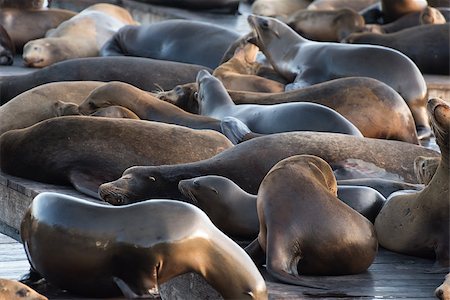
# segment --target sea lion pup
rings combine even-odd
[[[286,17],[293,12],[297,11],[297,10],[306,8],[311,2],[311,0],[256,0],[251,7],[252,13],[258,15],[274,17]]]
[[[14,61],[15,49],[14,45],[8,33],[0,23],[0,65],[12,65]]]
[[[101,3],[92,5],[70,19],[62,23],[56,28],[48,31],[45,38],[34,40],[25,44],[23,52],[23,58],[26,65],[30,67],[44,67],[60,61],[75,58],[98,56],[100,49],[113,34],[122,27],[128,24],[136,24],[127,10],[111,4]]]
[[[105,44],[100,51],[100,56],[113,56],[122,55],[144,57],[189,63],[206,66],[210,68],[216,68],[220,63],[222,57],[228,48],[234,41],[240,37],[240,34],[229,29],[209,23],[190,20],[165,20],[147,25],[136,26],[128,25],[123,27],[110,39]],[[205,43],[205,37],[209,40]]]
[[[365,22],[362,16],[352,9],[343,8],[338,10],[307,10],[309,9],[300,10],[289,16],[286,22],[289,26],[302,36],[308,39],[318,41],[331,41],[338,42],[353,32],[359,32],[363,30],[365,25]]]
[[[0,104],[4,104],[14,97],[21,93],[44,83],[66,81],[120,81],[128,83],[147,91],[153,91],[159,89],[171,89],[179,84],[183,84],[195,81],[196,76],[199,70],[205,69],[205,67],[190,64],[134,57],[92,57],[84,58],[72,59],[60,62],[28,74],[2,77],[0,81]]]
[[[0,299],[5,300],[48,300],[48,298],[38,293],[26,285],[18,281],[0,278]]]
[[[190,202],[201,208],[218,228],[228,235],[240,239],[253,239],[258,233],[259,224],[256,207],[256,202],[257,196],[246,192],[228,178],[214,175],[208,175],[179,181],[178,187],[182,194],[188,198]],[[338,186],[337,197],[359,213],[366,217],[369,221],[374,222],[376,216],[383,206],[386,199],[379,193],[375,190],[368,187],[348,186]]]
[[[127,108],[137,115],[140,119],[180,125],[195,129],[210,129],[221,132],[220,121],[216,119],[189,113],[169,103],[160,100],[150,94],[131,85],[121,82],[110,82],[92,91],[78,107],[80,113],[87,115],[91,114],[99,108],[103,108],[114,105],[118,105]]]
[[[450,75],[450,65],[441,62],[446,61],[450,61],[450,51],[449,47],[450,41],[450,24],[446,23],[444,24],[436,24],[416,26],[393,33],[388,34],[364,33],[353,33],[342,41],[353,44],[370,44],[383,46],[398,50],[403,53],[411,59],[423,73],[432,74]],[[421,44],[416,44],[418,40]]]
[[[430,24],[442,24],[446,23],[446,20],[442,13],[437,9],[429,6],[427,6],[423,11],[410,13],[401,17],[393,22],[386,24],[381,25],[379,24],[366,24],[364,32],[369,32],[382,34],[387,33],[393,33],[405,29],[416,26]]]
[[[26,212],[21,225],[21,236],[30,263],[36,271],[60,288],[91,297],[108,297],[120,295],[120,291],[129,299],[154,297],[159,294],[158,285],[186,272],[195,272],[200,275],[226,299],[267,299],[267,292],[264,280],[255,265],[242,249],[213,225],[206,215],[199,209],[192,205],[178,201],[157,199],[127,206],[113,207],[84,200],[61,194],[47,192],[37,195]]]
[[[322,157],[336,170],[348,169],[348,174],[337,179],[360,178],[382,178],[413,183],[418,182],[413,169],[414,159],[418,156],[439,156],[438,152],[424,147],[402,142],[357,137],[343,134],[316,132],[289,132],[268,135],[246,141],[235,146],[209,159],[192,163],[169,166],[146,167],[142,166],[130,168],[123,173],[122,177],[113,182],[106,183],[100,186],[99,191],[101,198],[112,204],[125,204],[152,198],[165,198],[184,199],[178,189],[178,184],[180,180],[207,175],[217,175],[227,177],[247,192],[256,194],[260,183],[271,167],[281,160],[293,155],[308,154]]]
[[[77,81],[75,82],[57,82],[41,85],[30,90],[20,94],[4,105],[0,106],[0,135],[8,130],[24,128],[35,124],[43,120],[55,117],[70,115],[79,115],[78,106],[89,94],[94,89],[104,84],[103,82],[89,81]]]
[[[71,18],[77,14],[76,12],[64,9],[28,9],[6,8],[2,8],[0,11],[0,24],[4,26],[5,30],[9,33],[12,40],[15,46],[17,53],[22,53],[24,45],[29,41],[45,37],[46,32],[51,29],[55,28],[65,21]]]
[[[428,103],[427,108],[430,115],[433,130],[436,137],[436,141],[441,151],[441,158],[438,168],[428,185],[420,192],[404,194],[396,193],[391,196],[376,219],[375,225],[380,245],[390,250],[410,255],[432,258],[434,257],[439,265],[446,268],[450,267],[449,254],[449,236],[450,210],[449,177],[450,107],[444,100],[437,98],[431,98]]]
[[[435,291],[435,296],[440,299],[443,300],[449,300],[450,298],[450,274],[447,274],[445,278],[445,280],[442,285],[439,286]]]
[[[300,88],[333,79],[354,76],[363,76],[377,79],[389,85],[403,97],[410,108],[415,121],[420,138],[429,136],[431,132],[425,107],[426,103],[427,86],[419,69],[408,57],[396,50],[372,45],[351,45],[339,43],[310,41],[300,36],[288,26],[276,19],[249,15],[248,21],[253,30],[254,38],[250,41],[257,45],[271,63],[275,70],[293,84],[286,85],[286,89]],[[409,78],[404,78],[406,73]]]
[[[258,190],[257,207],[260,229],[257,239],[245,249],[253,257],[262,250],[266,255],[266,268],[269,273],[279,280],[291,284],[302,284],[302,277],[298,274],[323,275],[338,275],[355,274],[363,272],[372,264],[377,252],[378,244],[373,226],[369,221],[337,198],[337,188],[336,181],[331,168],[325,161],[318,157],[309,155],[297,155],[285,159],[277,163],[265,176]]]
[[[256,75],[261,65],[256,62],[256,56],[259,50],[257,46],[247,43],[237,48],[233,57],[226,62],[220,65],[214,70],[213,75],[220,80],[227,89],[244,91],[261,92],[271,93],[284,91],[284,84],[279,82]]]
[[[26,128],[7,131],[0,138],[0,166],[2,171],[11,175],[54,184],[72,185],[81,192],[94,197],[98,197],[97,192],[99,184],[118,178],[126,168],[136,165],[157,165],[190,162],[209,158],[232,146],[231,142],[224,136],[217,132],[209,130],[195,130],[180,126],[156,122],[127,119],[119,119],[82,116],[65,116],[46,120]]]
[[[222,120],[225,117],[231,116],[240,120],[248,126],[254,132],[266,134],[293,131],[315,131],[343,133],[352,135],[362,137],[361,132],[349,121],[335,111],[325,106],[313,103],[287,103],[272,105],[253,105],[249,104],[235,105],[221,81],[210,74],[205,69],[198,73],[197,78],[199,110],[199,114]]]
[[[235,104],[274,104],[294,102],[312,102],[324,105],[335,110],[356,126],[365,137],[397,140],[419,144],[414,121],[411,112],[402,97],[389,86],[375,79],[363,77],[346,77],[332,80],[307,87],[281,93],[256,93],[228,90],[230,96]],[[158,98],[173,104],[191,113],[198,113],[198,103],[195,97],[197,86],[195,82],[178,86],[171,90],[157,93]]]

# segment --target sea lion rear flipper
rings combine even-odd
[[[149,294],[143,295],[137,295],[130,287],[126,282],[121,279],[117,277],[113,277],[113,280],[126,298],[129,299],[160,299],[157,286],[151,289],[149,289]],[[157,292],[152,292],[155,291]]]
[[[101,178],[104,176],[96,176],[90,172],[85,172],[78,170],[72,170],[69,175],[69,180],[76,190],[82,193],[98,199],[100,199],[98,193],[98,189],[100,185],[111,180]]]

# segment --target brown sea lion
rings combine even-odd
[[[438,299],[443,300],[450,300],[450,274],[447,274],[443,283],[443,284],[438,287],[435,291],[435,295]]]
[[[425,107],[426,101],[427,87],[424,79],[419,69],[408,57],[396,50],[372,45],[351,45],[339,43],[309,41],[302,37],[285,24],[273,18],[248,15],[248,21],[253,30],[254,36],[252,42],[256,44],[265,55],[276,71],[281,74],[293,84],[286,85],[286,89],[300,88],[329,80],[343,77],[364,76],[377,79],[389,85],[403,97],[410,108],[416,124],[420,139],[431,134]]]
[[[87,80],[96,81],[120,81],[128,83],[147,91],[154,91],[158,89],[171,89],[180,84],[194,82],[198,71],[206,68],[206,67],[182,63],[133,57],[93,57],[91,58],[82,58],[63,61],[37,71],[25,75],[7,76],[0,78],[0,104],[4,104],[12,98],[25,91],[42,84],[57,81],[83,81]]]
[[[213,75],[219,79],[227,89],[244,91],[261,92],[266,92],[270,93],[277,92],[284,92],[284,84],[273,80],[262,77],[257,75],[260,64],[256,62],[256,56],[259,50],[255,45],[248,43],[237,48],[233,57],[219,66],[214,70]]]
[[[289,26],[302,36],[308,39],[318,41],[332,41],[337,42],[354,32],[359,32],[363,30],[365,25],[365,22],[362,16],[352,9],[343,8],[338,10],[310,10],[308,9],[300,10],[289,16],[286,22]]]
[[[23,52],[23,58],[26,65],[30,67],[44,67],[60,61],[75,58],[98,56],[101,48],[109,38],[122,27],[128,24],[135,24],[134,20],[126,9],[111,4],[101,3],[92,5],[79,13],[70,19],[61,23],[58,27],[47,32],[45,38],[33,40],[25,44]]]
[[[294,12],[300,9],[306,8],[311,2],[311,0],[257,0],[252,3],[251,10],[253,14],[274,17],[285,17]]]
[[[133,112],[125,107],[114,105],[115,106],[110,106],[102,108],[100,108],[91,113],[90,116],[103,117],[120,118],[124,118],[140,120],[140,118]]]
[[[38,293],[26,285],[17,281],[6,279],[0,278],[0,299],[3,300],[47,300],[48,298]]]
[[[441,151],[441,159],[438,167],[431,180],[422,191],[413,193],[391,195],[387,202],[376,219],[375,225],[380,245],[392,251],[423,257],[435,258],[439,265],[446,268],[450,267],[449,253],[450,225],[449,162],[449,156],[450,106],[445,101],[438,98],[431,98],[428,103],[427,108],[431,118],[433,131],[436,137],[436,141]]]
[[[40,193],[33,201],[26,213],[21,225],[21,236],[29,260],[34,269],[52,283],[63,289],[79,294],[92,297],[117,296],[122,292],[128,299],[151,298],[159,295],[159,285],[178,275],[190,272],[195,272],[201,275],[226,299],[267,299],[267,289],[263,278],[252,261],[240,247],[214,226],[205,214],[193,205],[171,200],[154,200],[121,207],[112,207],[57,193]]]
[[[257,207],[260,229],[257,239],[245,249],[252,256],[256,247],[262,249],[266,255],[266,268],[269,273],[283,282],[302,285],[302,277],[298,274],[325,275],[334,275],[355,274],[363,272],[370,266],[376,256],[378,244],[373,226],[369,221],[337,198],[337,184],[331,168],[322,158],[309,155],[297,155],[285,159],[277,163],[264,178],[258,190]]]
[[[137,115],[140,119],[180,125],[195,129],[211,129],[221,132],[220,120],[204,116],[189,113],[169,103],[160,100],[146,92],[126,83],[120,82],[111,82],[103,85],[91,92],[79,106],[79,113],[88,115],[100,108],[108,107],[114,105],[118,105],[127,108]]]
[[[209,159],[189,164],[180,164],[171,166],[135,167],[128,169],[118,180],[100,185],[99,192],[102,198],[113,204],[129,203],[154,197],[165,198],[184,199],[178,190],[178,184],[180,180],[207,175],[217,175],[227,177],[247,192],[256,194],[262,179],[277,162],[292,155],[307,154],[321,157],[329,163],[335,171],[348,170],[347,174],[337,177],[337,179],[362,178],[382,178],[413,183],[418,182],[413,169],[414,161],[417,156],[439,156],[437,152],[424,147],[402,142],[356,137],[342,134],[314,132],[289,132],[287,133],[273,134],[255,138],[239,144]]]
[[[450,60],[450,23],[444,24],[436,24],[416,26],[392,33],[388,34],[364,33],[354,33],[344,39],[345,42],[353,44],[370,44],[383,46],[398,50],[403,53],[411,59],[423,73],[431,74],[450,75],[450,64],[442,63]]]
[[[0,65],[12,65],[14,61],[15,49],[14,45],[8,33],[0,23]]]
[[[397,19],[406,14],[423,10],[428,4],[427,0],[381,0],[381,7],[384,23],[388,23],[393,21]]]
[[[380,0],[357,0],[359,1],[351,0],[315,0],[306,8],[309,10],[332,10],[332,9],[336,10],[344,8],[351,9],[355,11],[360,11],[378,2]]]
[[[110,181],[119,177],[125,169],[135,165],[155,165],[185,163],[209,158],[232,146],[231,142],[224,136],[217,132],[209,130],[193,130],[186,127],[155,122],[127,119],[119,119],[82,116],[66,116],[46,120],[27,128],[7,131],[0,138],[0,149],[1,153],[0,164],[1,170],[5,173],[38,181],[56,184],[72,185],[81,192],[94,197],[98,197],[97,193],[98,187],[101,183]]]
[[[89,94],[94,89],[104,84],[103,82],[87,81],[77,81],[75,82],[57,82],[42,85],[20,94],[4,105],[0,106],[0,135],[8,130],[25,128],[46,119],[66,115],[75,115],[79,114],[78,109],[78,104],[82,102]]]
[[[76,13],[72,11],[63,9],[24,9],[2,8],[0,11],[0,24],[8,31],[18,53],[22,53],[23,47],[26,43],[32,40],[43,38],[48,30],[55,28],[65,21],[76,15]]]

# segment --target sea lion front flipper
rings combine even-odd
[[[98,189],[100,185],[106,182],[111,181],[101,176],[97,176],[93,173],[89,171],[90,172],[85,172],[78,170],[71,170],[69,176],[69,180],[76,190],[82,193],[98,199],[100,199],[98,193]]]
[[[156,284],[154,288],[148,290],[149,294],[141,295],[137,295],[130,287],[126,282],[121,279],[117,277],[113,277],[113,280],[126,298],[129,299],[160,299],[158,288]]]
[[[257,137],[261,136],[261,134],[258,134],[251,131],[246,124],[245,124],[240,120],[234,117],[229,116],[224,118],[223,118],[220,125],[222,133],[235,145],[247,140]]]

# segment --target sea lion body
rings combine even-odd
[[[114,106],[103,107],[105,108],[99,108],[89,115],[91,116],[102,117],[119,118],[123,118],[141,120],[135,113],[130,110],[126,108],[121,106],[117,106],[113,105]]]
[[[61,288],[80,294],[92,297],[120,295],[120,291],[130,290],[130,295],[125,292],[126,298],[144,296],[149,297],[158,295],[158,285],[165,282],[178,275],[192,271],[200,274],[227,299],[267,299],[267,292],[263,278],[251,260],[239,246],[233,242],[216,228],[204,213],[192,205],[173,200],[154,200],[122,207],[113,207],[99,204],[56,193],[42,193],[36,197],[26,213],[21,226],[21,236],[29,259],[35,270],[42,274],[47,280]]]
[[[312,102],[324,105],[335,110],[355,125],[365,137],[397,140],[419,144],[413,118],[409,109],[402,97],[389,86],[375,79],[359,77],[347,77],[324,82],[300,89],[293,90],[281,93],[256,93],[228,90],[230,96],[235,104],[274,104],[296,102]],[[177,86],[172,90],[156,94],[158,98],[173,104],[191,113],[198,113],[198,103],[194,96],[197,91],[197,83],[191,83]]]
[[[48,30],[55,28],[65,21],[76,15],[73,11],[61,9],[47,9],[43,10],[39,9],[24,9],[2,8],[0,11],[0,24],[3,25],[7,32],[9,33],[12,40],[18,53],[22,53],[24,44],[32,40],[43,38]]]
[[[372,45],[359,45],[357,46],[338,43],[318,42],[307,40],[299,35],[285,24],[275,19],[250,15],[247,20],[255,33],[254,42],[266,56],[275,69],[293,84],[289,88],[299,88],[337,78],[355,76],[364,76],[377,79],[389,85],[403,97],[410,108],[418,128],[421,132],[419,137],[428,136],[430,132],[425,106],[426,102],[427,87],[424,79],[419,69],[408,57],[396,50]]]
[[[103,185],[98,189],[101,197],[111,203],[117,203],[117,198],[126,203],[147,199],[151,197],[166,197],[180,199],[182,196],[178,190],[178,181],[185,179],[208,175],[217,175],[227,177],[247,192],[256,194],[262,179],[277,162],[292,155],[307,154],[321,157],[329,163],[336,172],[340,169],[348,170],[347,174],[338,177],[338,179],[359,178],[363,177],[393,179],[412,183],[416,183],[417,179],[413,169],[414,161],[417,156],[439,156],[437,152],[423,147],[402,142],[356,137],[342,134],[314,132],[290,132],[264,136],[252,139],[237,145],[209,159],[193,163],[170,166],[146,167],[136,167],[126,170],[120,179]],[[148,177],[153,177],[156,181],[150,181]]]
[[[12,65],[14,61],[15,48],[13,43],[7,31],[6,31],[2,25],[0,25],[0,65]]]
[[[234,13],[238,10],[239,4],[239,0],[138,0],[141,2],[153,5],[170,6],[193,10],[206,10],[211,12],[230,13]]]
[[[4,9],[5,8],[16,8],[25,10],[28,9],[39,9],[43,7],[45,2],[44,0],[0,0],[0,8]]]
[[[104,84],[103,82],[87,81],[78,81],[76,82],[56,82],[42,85],[20,94],[7,103],[0,107],[0,118],[3,122],[0,122],[0,135],[8,130],[24,128],[35,124],[43,120],[64,115],[75,115],[79,114],[77,103],[80,104],[89,94],[94,89]]]
[[[176,106],[158,99],[148,93],[123,82],[111,82],[103,85],[97,89],[93,90],[84,100],[79,106],[79,113],[88,115],[100,108],[105,108],[114,105],[118,105],[127,108],[137,115],[140,119],[180,125],[195,129],[211,129],[221,132],[220,124],[219,120],[186,112]]]
[[[344,8],[351,9],[358,12],[378,2],[380,0],[361,0],[357,1],[351,0],[338,0],[340,1],[332,0],[315,0],[306,8],[309,10],[336,10]]]
[[[98,56],[100,49],[110,37],[122,27],[126,25],[135,23],[128,11],[118,6],[104,3],[100,3],[89,7],[70,19],[61,23],[58,27],[47,32],[45,38],[30,41],[24,46],[23,57],[26,65],[32,67],[45,67],[57,62],[73,58]]]
[[[428,103],[428,109],[432,122],[432,127],[436,136],[436,141],[441,151],[441,159],[436,171],[431,180],[422,191],[404,194],[398,193],[392,194],[378,216],[375,223],[380,245],[392,251],[403,253],[410,255],[433,258],[442,266],[447,268],[450,266],[449,251],[450,196],[449,191],[449,141],[450,119],[450,107],[445,101],[437,98],[431,98]]]
[[[336,194],[337,190],[336,181],[331,168],[326,162],[318,157],[307,155],[298,155],[280,161],[272,168],[264,178],[258,191],[257,202],[257,208],[260,228],[257,240],[261,248],[266,254],[266,270],[276,278],[287,283],[294,284],[301,281],[299,274],[324,275],[335,275],[354,274],[364,272],[371,264],[376,256],[378,244],[373,226],[369,221],[338,199]]]
[[[100,51],[100,56],[112,56],[123,55],[144,57],[188,63],[206,66],[213,69],[218,66],[224,53],[233,42],[241,36],[238,33],[216,25],[208,23],[188,20],[167,20],[156,23],[146,25],[136,26],[131,25],[122,27],[112,38],[107,41]],[[208,43],[203,39],[208,36]]]
[[[181,63],[133,57],[96,57],[92,58],[87,58],[73,59],[58,63],[29,74],[3,77],[0,81],[0,101],[2,105],[12,98],[25,91],[42,84],[57,81],[120,81],[128,83],[146,91],[150,91],[160,89],[169,89],[173,88],[178,84],[183,84],[195,81],[196,76],[199,70],[205,69],[205,67]]]
[[[200,71],[197,77],[199,109],[200,114],[222,120],[223,118],[231,116],[237,118],[247,125],[249,129],[257,133],[267,134],[299,130],[308,131],[337,132],[362,137],[360,131],[349,121],[335,111],[327,107],[312,103],[289,103],[269,105],[255,105],[247,104],[235,105],[222,83],[216,78],[206,71]]]
[[[8,131],[0,137],[1,161],[1,170],[11,175],[49,183],[71,185],[85,194],[97,197],[97,189],[100,184],[118,178],[126,168],[136,165],[160,164],[174,164],[199,160],[209,158],[232,146],[231,142],[221,134],[214,131],[207,131],[193,130],[185,127],[154,122],[126,119],[101,118],[84,116],[67,116],[46,120],[27,128]]]
[[[287,24],[298,33],[305,38],[317,41],[332,41],[337,42],[354,32],[358,32],[363,30],[365,22],[361,15],[350,9],[344,8],[339,10],[300,10],[289,16]]]
[[[257,0],[252,3],[251,9],[253,14],[274,17],[286,17],[296,11],[300,9],[304,9],[310,4],[311,0]]]
[[[346,38],[345,41],[353,44],[370,44],[383,46],[395,49],[407,55],[417,65],[421,72],[431,74],[450,75],[450,66],[441,62],[446,61],[450,61],[450,51],[449,47],[450,31],[450,24],[446,24],[426,25],[417,26],[405,29],[395,33],[387,34],[363,33],[354,33]],[[416,43],[420,40],[420,44]]]
[[[428,6],[428,2],[425,0],[381,0],[381,7],[384,23],[388,23],[393,21],[406,14],[423,10],[424,8]]]

